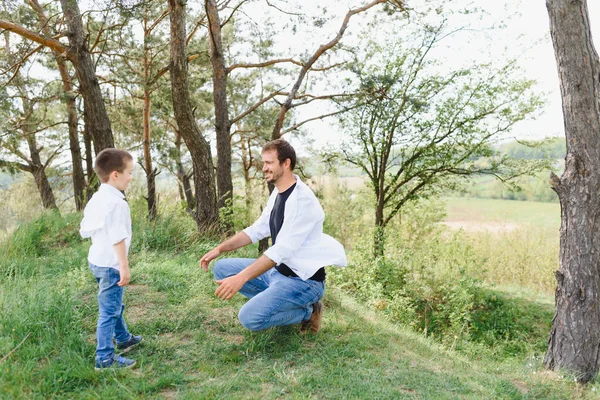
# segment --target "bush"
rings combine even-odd
[[[395,222],[387,232],[386,258],[372,259],[372,232],[362,227],[363,237],[355,243],[350,253],[351,265],[345,269],[330,269],[328,274],[332,283],[357,296],[372,308],[387,315],[390,319],[408,326],[449,346],[468,350],[472,344],[479,344],[494,352],[514,354],[528,351],[532,348],[543,351],[539,338],[543,336],[551,317],[544,320],[551,311],[532,310],[499,292],[486,287],[475,272],[481,271],[486,264],[486,260],[472,244],[472,239],[462,231],[451,233],[444,230],[438,223],[444,216],[441,205],[435,202],[421,202],[405,210],[401,220]]]

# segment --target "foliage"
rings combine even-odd
[[[542,159],[549,158],[555,160],[560,159],[564,159],[566,155],[566,142],[564,138],[549,138],[541,141],[512,141],[504,145],[498,146],[499,151],[506,154],[515,159]]]
[[[375,232],[374,254],[380,257],[383,253],[383,244],[380,239],[386,226],[407,203],[420,198],[426,198],[443,190],[456,189],[461,181],[457,179],[482,174],[494,175],[504,181],[539,170],[546,162],[537,160],[519,161],[498,153],[492,146],[495,139],[509,131],[514,124],[524,119],[540,107],[542,101],[532,90],[533,82],[519,77],[519,71],[513,63],[500,67],[488,64],[480,64],[439,74],[440,63],[429,55],[447,34],[443,22],[436,26],[423,26],[415,32],[415,39],[410,42],[397,40],[385,45],[369,42],[367,54],[354,64],[359,96],[350,112],[340,118],[341,125],[351,136],[343,149],[344,159],[362,169],[367,176],[375,199]]]

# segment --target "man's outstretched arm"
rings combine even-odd
[[[232,237],[226,240],[205,254],[200,260],[200,267],[207,271],[210,261],[216,258],[222,253],[232,251],[245,246],[252,243],[251,239],[247,234],[243,232],[239,232]]]
[[[266,256],[262,255],[250,265],[236,275],[215,281],[219,286],[215,292],[216,296],[223,300],[229,300],[242,288],[245,283],[259,276],[275,266],[275,262],[274,262]]]

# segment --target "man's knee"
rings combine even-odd
[[[239,310],[238,318],[242,325],[247,329],[253,331],[258,331],[266,329],[269,326],[266,324],[266,320],[263,315],[260,315],[255,312],[252,312],[243,307]]]

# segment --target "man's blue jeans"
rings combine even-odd
[[[243,326],[252,331],[264,330],[273,326],[282,326],[292,324],[297,324],[309,319],[312,313],[312,305],[323,297],[325,289],[324,282],[309,280],[304,281],[298,277],[287,277],[279,273],[276,269],[272,268],[258,277],[247,282],[239,292],[250,299],[239,311],[239,319]],[[236,258],[217,260],[213,272],[217,281],[237,274],[251,264],[256,259]]]
[[[112,357],[114,353],[113,337],[118,344],[129,340],[131,336],[123,317],[123,313],[125,306],[123,303],[123,288],[117,285],[120,279],[120,275],[119,271],[113,268],[105,267],[101,267],[90,264],[90,268],[95,277],[99,287],[98,297],[99,311],[96,334],[97,338],[96,361],[103,361]]]

